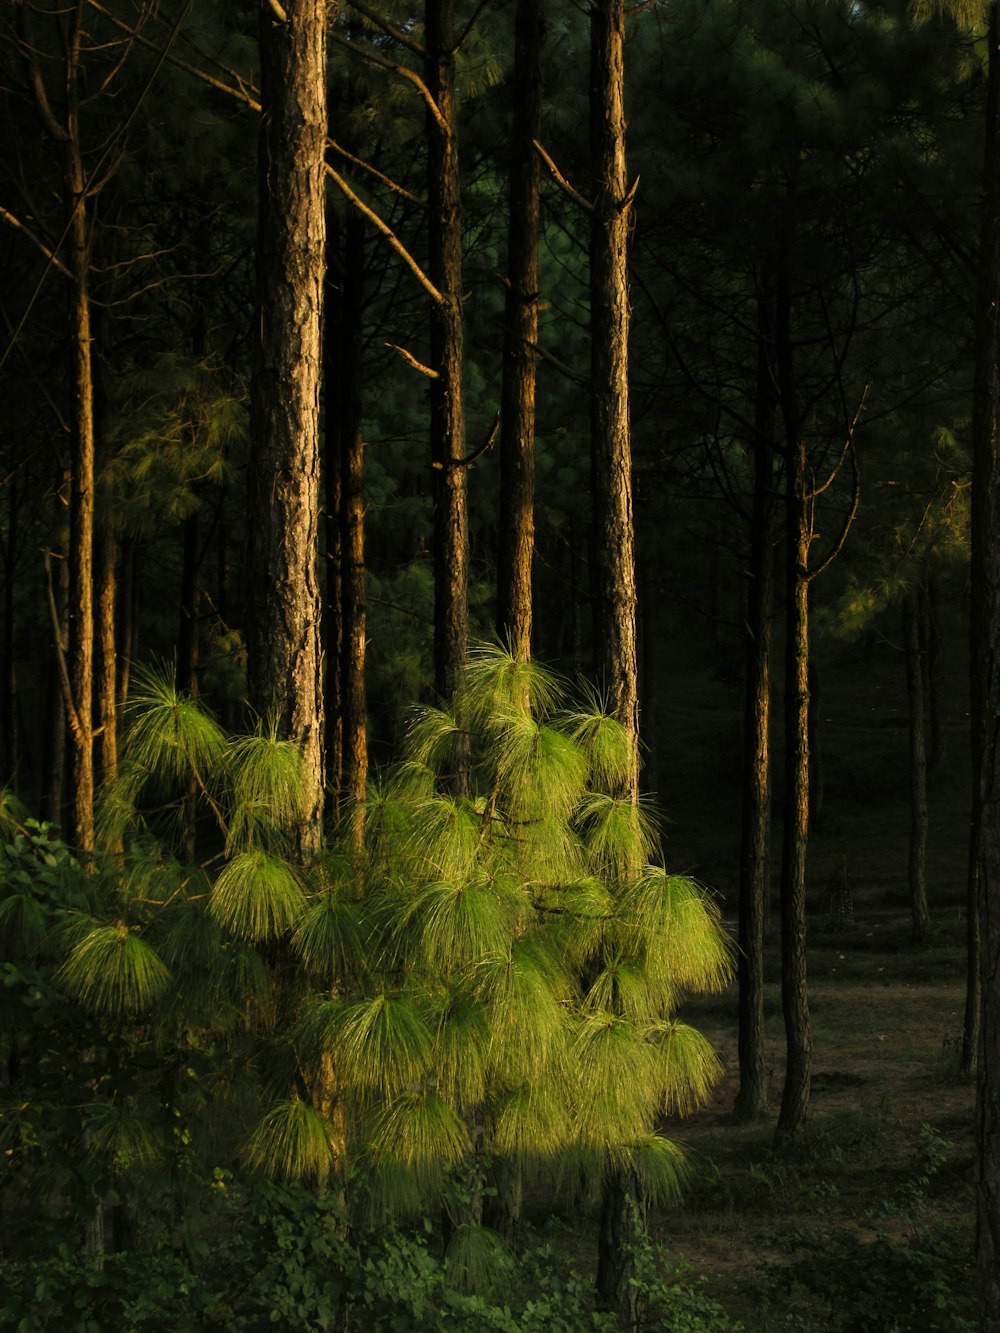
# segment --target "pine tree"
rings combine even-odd
[[[321,841],[324,795],[323,710],[318,569],[320,328],[325,254],[326,7],[322,0],[293,0],[281,13],[265,1],[260,6],[260,35],[263,81],[260,145],[260,201],[257,264],[260,322],[251,405],[251,456],[248,469],[248,693],[259,717],[275,717],[280,733],[302,748],[308,783],[299,836],[303,850],[317,851]]]

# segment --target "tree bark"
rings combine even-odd
[[[343,442],[342,437],[342,415],[338,407],[342,400],[343,291],[345,276],[345,262],[342,223],[331,208],[327,226],[327,314],[323,348],[325,396],[326,400],[324,488],[325,510],[325,598],[323,622],[325,673],[325,727],[326,775],[333,803],[333,819],[339,821],[343,774],[342,663],[342,536],[341,503]]]
[[[591,338],[591,460],[593,507],[594,626],[596,667],[600,685],[607,693],[610,710],[632,738],[635,754],[627,795],[638,799],[638,717],[635,578],[628,364],[630,309],[627,262],[631,208],[625,154],[624,79],[624,3],[620,0],[600,0],[591,7],[590,119],[593,197],[590,255]]]
[[[308,789],[303,814],[294,836],[300,854],[308,858],[317,852],[322,836],[324,776],[320,590],[318,581],[320,333],[325,253],[324,155],[327,130],[325,52],[327,7],[324,0],[286,0],[283,14],[263,0],[260,9],[262,109],[259,149],[260,193],[257,250],[257,292],[259,319],[251,402],[251,453],[248,470],[248,690],[250,703],[261,717],[274,716],[279,734],[300,747]]]
[[[338,407],[341,417],[341,562],[342,648],[341,679],[342,711],[342,756],[345,792],[350,808],[352,843],[360,850],[364,835],[364,809],[368,768],[366,678],[366,611],[363,480],[365,447],[362,426],[361,324],[363,308],[364,224],[362,217],[352,212],[346,220],[341,354],[345,361],[341,374],[342,395]]]
[[[904,612],[904,632],[909,713],[911,825],[909,851],[909,885],[914,943],[926,945],[930,927],[926,877],[926,858],[928,827],[926,718],[926,661],[921,638],[920,589],[916,587],[909,593]]]
[[[621,795],[637,802],[639,785],[636,608],[628,351],[630,312],[628,277],[628,241],[632,212],[627,177],[624,102],[624,46],[625,8],[623,0],[594,0],[591,6],[590,74],[590,135],[592,206],[590,249],[592,549],[595,667],[611,711],[628,735],[632,748],[630,768]],[[629,1331],[638,1327],[637,1293],[633,1281],[635,1228],[643,1226],[645,1205],[640,1181],[632,1170],[609,1168],[602,1196],[596,1293],[598,1307],[616,1312],[620,1328]]]
[[[764,1044],[764,943],[770,884],[770,808],[771,774],[770,729],[774,567],[773,544],[774,470],[773,449],[774,405],[773,373],[768,343],[774,341],[764,293],[759,299],[759,331],[755,414],[754,469],[746,636],[739,920],[738,931],[739,1056],[740,1084],[734,1112],[742,1122],[760,1118],[767,1109],[767,1087]]]
[[[94,624],[93,583],[95,443],[91,318],[88,284],[91,239],[86,206],[86,177],[81,153],[79,115],[79,64],[82,14],[79,6],[73,20],[66,60],[67,89],[66,136],[64,143],[64,193],[70,213],[65,249],[70,278],[69,326],[71,411],[70,416],[71,481],[70,486],[69,633],[72,704],[70,729],[73,740],[73,842],[83,854],[91,853],[94,845],[94,775],[93,752]]]
[[[538,268],[540,160],[532,145],[540,136],[542,91],[541,52],[544,33],[544,0],[518,0],[515,23],[514,119],[512,132],[508,248],[501,400],[499,548],[497,570],[497,625],[499,634],[519,660],[528,660],[531,652],[533,547],[534,543],[534,446],[536,367],[534,347],[538,338],[539,272]]]
[[[98,694],[98,712],[101,731],[101,776],[104,783],[112,783],[117,775],[118,761],[118,724],[116,614],[118,583],[118,540],[112,522],[107,518],[102,531],[100,549],[100,579],[98,601],[98,615],[100,654],[100,672]]]
[[[786,554],[785,558],[786,624],[784,702],[785,742],[785,790],[781,882],[781,991],[786,1034],[786,1068],[781,1107],[776,1132],[776,1142],[783,1143],[795,1135],[805,1121],[810,1091],[811,1036],[806,977],[806,903],[805,884],[809,821],[809,677],[808,562],[811,537],[807,496],[807,453],[796,408],[791,333],[791,280],[787,240],[778,273],[776,313],[776,365],[786,449]]]
[[[435,690],[442,699],[450,699],[455,691],[468,652],[468,558],[467,468],[463,466],[465,434],[463,386],[462,231],[455,83],[453,0],[427,0],[425,7],[425,80],[438,114],[428,113],[428,165],[429,275],[441,298],[432,308],[430,345],[431,367],[436,376],[431,382],[430,405],[434,506],[433,554],[435,597],[434,657]],[[464,786],[465,776],[460,770],[455,779],[458,789]]]
[[[976,1111],[978,1169],[976,1187],[976,1251],[980,1298],[980,1327],[987,1333],[1000,1331],[1000,983],[1000,755],[1000,9],[994,1],[988,11],[988,70],[984,188],[977,300],[976,363],[973,415],[972,552],[972,614],[971,627],[973,760],[976,766],[973,846],[978,862],[978,913],[981,938],[981,1008]]]
[[[616,1313],[620,1328],[627,1333],[632,1333],[640,1328],[640,1313],[637,1289],[633,1281],[635,1273],[634,1248],[645,1232],[646,1211],[641,1184],[633,1172],[622,1170],[614,1174],[605,1189],[600,1218],[597,1285],[599,1307]]]

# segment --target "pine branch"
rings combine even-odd
[[[24,233],[53,266],[66,277],[72,277],[69,269],[53,250],[48,247],[27,225],[0,204],[0,217],[7,221],[10,225]]]

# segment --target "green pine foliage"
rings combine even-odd
[[[591,1191],[605,1171],[628,1166],[648,1181],[652,1198],[676,1198],[684,1173],[681,1150],[655,1132],[663,1114],[685,1114],[705,1099],[720,1069],[708,1042],[674,1015],[685,992],[719,989],[730,975],[731,948],[706,890],[648,863],[656,842],[650,814],[617,794],[628,739],[607,715],[563,708],[563,685],[548,673],[494,647],[477,652],[452,708],[415,711],[399,764],[370,789],[363,850],[330,848],[310,867],[293,863],[286,839],[302,801],[297,754],[265,729],[234,742],[205,710],[166,680],[146,675],[131,705],[120,779],[104,796],[106,846],[86,876],[87,895],[56,915],[32,896],[32,876],[10,875],[0,902],[0,933],[62,952],[51,980],[108,1043],[100,1097],[81,1100],[80,1160],[99,1159],[109,1179],[152,1180],[170,1156],[164,1115],[194,1160],[239,1154],[250,1169],[322,1187],[334,1177],[360,1215],[429,1214],[478,1185],[493,1160],[552,1181],[588,1179]],[[460,1241],[448,1254],[455,1284],[475,1284],[490,1265],[496,1238],[454,1213]],[[458,737],[471,749],[470,794],[457,798],[449,785]],[[168,1089],[136,1074],[146,1061],[172,1071]],[[193,808],[199,865],[185,862]]]

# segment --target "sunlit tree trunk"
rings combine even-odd
[[[536,360],[534,348],[538,337],[539,273],[538,266],[540,161],[532,145],[540,135],[542,90],[541,61],[544,21],[542,0],[518,0],[515,23],[514,117],[512,135],[508,244],[508,269],[506,285],[500,447],[500,518],[497,578],[497,629],[519,659],[527,660],[531,652],[533,546],[534,542],[534,451]]]
[[[325,770],[333,804],[333,818],[339,821],[343,776],[342,664],[342,526],[341,521],[342,457],[342,415],[338,408],[343,396],[341,383],[344,267],[343,226],[333,210],[328,213],[326,281],[327,285],[326,316],[323,349],[326,410],[325,421],[324,503],[325,509],[324,534],[325,598],[323,620],[325,668],[324,704],[325,718]]]
[[[771,709],[771,659],[774,581],[773,524],[774,457],[773,452],[774,403],[773,372],[768,344],[774,340],[765,293],[759,299],[759,334],[755,413],[754,468],[745,658],[745,689],[743,735],[743,796],[741,834],[738,973],[739,983],[739,1055],[740,1085],[734,1111],[740,1120],[755,1120],[766,1111],[767,1089],[764,1043],[764,942],[770,883],[770,809],[771,775],[770,725]]]
[[[340,522],[342,637],[341,651],[342,755],[345,794],[351,806],[352,841],[360,848],[363,841],[365,800],[368,766],[366,680],[366,612],[363,479],[364,471],[364,440],[362,426],[362,383],[361,358],[364,258],[364,222],[354,212],[346,218],[343,300],[341,401],[334,406],[341,418],[341,467]]]
[[[590,122],[592,205],[590,256],[591,347],[591,464],[593,500],[594,642],[596,671],[612,712],[632,741],[632,760],[623,795],[637,802],[639,777],[636,609],[628,357],[630,310],[628,278],[628,241],[631,218],[625,144],[624,85],[624,0],[597,0],[591,5]],[[644,1202],[640,1180],[632,1170],[611,1168],[605,1183],[601,1206],[596,1291],[599,1307],[614,1311],[623,1330],[638,1327],[638,1298],[634,1282],[634,1243],[644,1224]]]
[[[118,540],[112,521],[106,518],[101,535],[100,550],[100,575],[98,601],[98,616],[100,655],[100,669],[98,693],[101,757],[101,776],[105,783],[113,782],[117,774],[118,760],[118,724],[116,614],[118,590]]]
[[[66,60],[67,79],[66,136],[64,143],[64,192],[70,212],[65,252],[70,273],[70,444],[71,470],[70,493],[69,631],[72,695],[70,726],[73,742],[73,840],[81,852],[92,852],[94,842],[93,690],[94,686],[94,612],[93,589],[95,441],[91,317],[89,290],[90,234],[86,205],[86,178],[81,154],[78,85],[82,14],[79,6],[74,16]]]
[[[808,562],[811,537],[807,496],[807,455],[796,407],[791,335],[791,280],[787,245],[778,271],[776,317],[776,364],[786,449],[786,549],[785,560],[786,616],[784,694],[785,751],[785,783],[781,886],[781,991],[786,1034],[786,1071],[776,1137],[779,1142],[793,1137],[804,1123],[809,1099],[811,1066],[811,1033],[806,980],[806,866],[809,826],[809,602]]]
[[[632,738],[635,752],[628,795],[638,798],[638,720],[635,569],[628,366],[630,311],[627,263],[631,207],[626,174],[624,101],[624,4],[617,0],[602,0],[591,8],[591,146],[593,181],[593,207],[590,254],[591,327],[591,463],[594,512],[593,535],[595,662],[601,687],[607,690],[610,709]]]
[[[324,778],[320,589],[318,579],[320,334],[325,254],[324,153],[327,132],[325,58],[327,7],[324,0],[287,0],[282,11],[262,0],[260,11],[262,109],[259,154],[260,203],[257,252],[258,336],[251,401],[251,452],[248,470],[248,690],[251,706],[263,717],[275,716],[280,735],[294,741],[303,755],[308,792],[297,839],[301,853],[308,857],[317,851],[322,834]]]
[[[452,0],[428,0],[425,6],[425,81],[435,104],[436,114],[428,113],[427,163],[428,179],[429,275],[441,298],[431,309],[431,369],[435,372],[430,391],[431,440],[434,498],[433,558],[435,591],[434,684],[441,699],[452,698],[468,651],[468,550],[467,469],[464,465],[465,431],[463,388],[462,243],[461,197],[455,93],[454,20]]]

